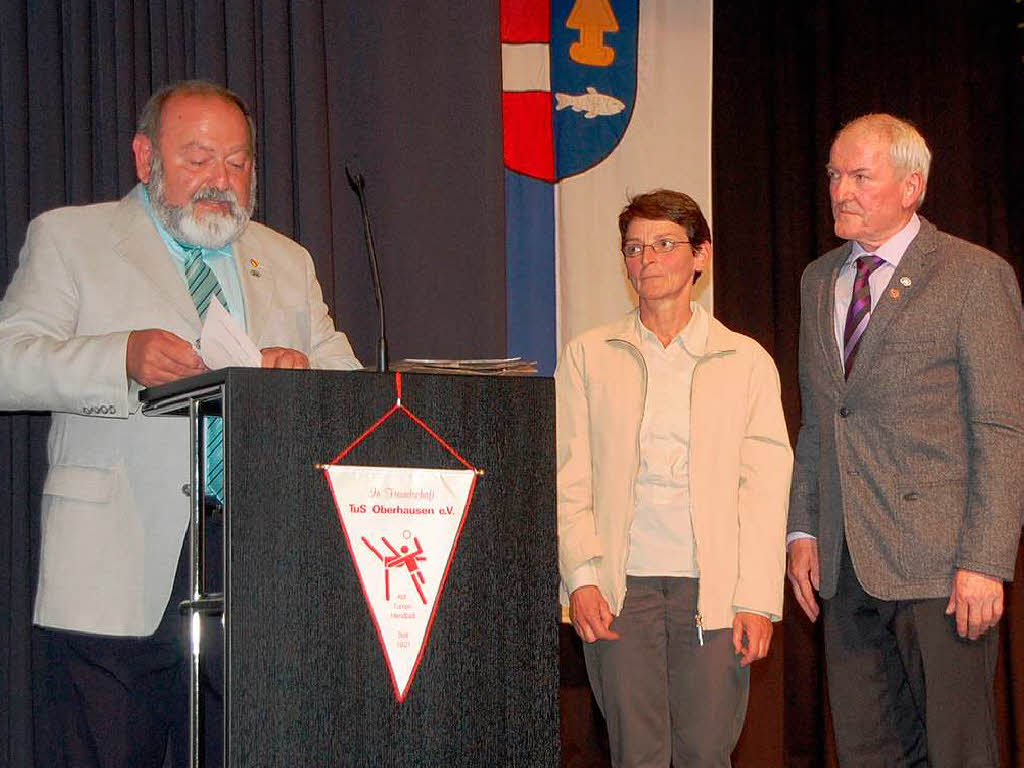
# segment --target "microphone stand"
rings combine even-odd
[[[388,373],[389,367],[385,320],[385,310],[378,265],[365,196],[365,181],[363,175],[359,171],[354,172],[346,165],[345,169],[349,184],[357,196],[360,204],[364,234],[364,238],[369,260],[379,321],[379,336],[377,344],[377,364],[376,371]]]

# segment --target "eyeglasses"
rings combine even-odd
[[[689,240],[675,240],[668,238],[660,238],[652,243],[642,243],[638,241],[628,241],[622,246],[621,251],[624,258],[637,258],[641,256],[646,248],[650,248],[657,254],[662,255],[671,252],[679,246],[689,244]]]

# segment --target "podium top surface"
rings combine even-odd
[[[378,387],[382,379],[394,380],[396,372],[381,373],[367,369],[357,370],[337,370],[309,369],[301,370],[228,367],[163,385],[140,390],[139,397],[144,412],[151,415],[187,415],[190,400],[199,397],[215,397],[226,389],[250,386],[275,377],[307,378],[310,382],[333,378],[364,379],[369,385],[372,380]],[[453,385],[470,387],[487,383],[503,382],[515,387],[552,386],[552,377],[534,375],[473,375],[435,374],[400,372],[404,381],[450,381]]]

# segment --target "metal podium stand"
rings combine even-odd
[[[185,415],[189,422],[189,483],[181,489],[190,497],[189,546],[189,598],[180,604],[179,611],[188,619],[191,652],[189,670],[189,768],[200,768],[203,764],[201,726],[203,713],[200,693],[201,651],[201,618],[213,616],[224,616],[227,610],[225,591],[208,591],[206,539],[206,499],[205,486],[206,468],[205,443],[206,417],[222,417],[226,416],[225,384],[222,382],[151,400],[144,404],[143,411],[150,416]],[[229,514],[228,477],[229,467],[225,464],[223,512],[226,521]],[[222,685],[224,710],[228,711],[229,688]],[[229,622],[224,621],[223,644],[228,645]],[[230,564],[222,552],[218,560],[226,571]],[[229,764],[226,753],[219,762],[225,765]],[[225,737],[222,741],[225,753],[228,749],[228,741]],[[218,581],[222,584],[227,582],[226,572]],[[226,456],[228,435],[224,434]],[[160,390],[156,388],[146,394],[151,395]],[[229,526],[225,523],[225,541]]]

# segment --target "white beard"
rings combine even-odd
[[[238,239],[247,227],[255,206],[255,169],[252,173],[249,206],[242,209],[233,190],[208,187],[197,191],[188,202],[180,206],[171,205],[167,202],[161,157],[156,153],[152,160],[150,181],[146,186],[152,208],[158,219],[170,235],[176,240],[184,244],[211,249],[221,248]],[[229,212],[225,214],[209,212],[197,217],[194,204],[201,201],[223,202],[229,206]]]

